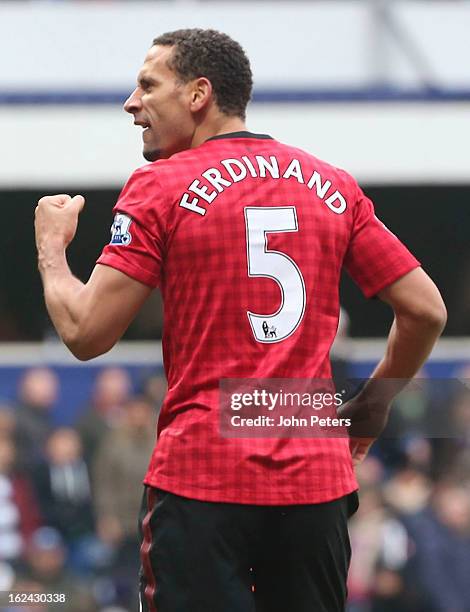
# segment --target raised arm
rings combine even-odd
[[[75,235],[78,222],[78,217],[84,205],[84,198],[80,196],[71,197],[63,194],[41,198],[36,209],[35,227],[39,269],[42,279],[47,310],[58,333],[71,352],[80,360],[87,360],[109,351],[122,335],[151,292],[151,288],[119,271],[105,265],[97,265],[87,283],[83,283],[70,272],[66,257],[66,248]]]

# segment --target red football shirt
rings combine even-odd
[[[157,442],[144,483],[190,498],[211,501],[272,505],[317,503],[339,498],[357,488],[347,438],[226,438],[219,431],[219,380],[229,378],[330,378],[329,351],[337,330],[339,310],[338,286],[343,265],[368,298],[419,265],[402,243],[375,217],[373,206],[350,175],[302,151],[265,136],[242,132],[211,138],[199,147],[147,165],[135,171],[126,184],[116,205],[111,241],[97,262],[117,269],[143,283],[161,289],[164,303],[163,357],[169,387],[159,418]]]

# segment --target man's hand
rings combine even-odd
[[[372,445],[376,440],[372,438],[356,438],[350,437],[350,449],[353,463],[354,467],[358,465],[363,462],[367,455]]]
[[[35,217],[35,225],[36,243],[39,253],[51,246],[65,250],[74,237],[77,229],[78,221],[78,217],[85,203],[83,196],[77,195],[72,198],[69,195],[63,194],[51,196],[46,196],[40,199],[36,208]]]
[[[87,284],[74,277],[67,263],[66,248],[74,238],[77,228],[79,215],[84,205],[84,199],[80,194],[74,197],[64,194],[40,198],[36,210],[35,229],[38,252],[39,268],[43,283],[46,305],[52,321],[60,337],[74,355],[80,360],[87,360],[109,351],[121,337],[151,292],[152,288],[111,267],[97,264]]]
[[[363,391],[342,406],[338,410],[338,417],[350,419],[351,424],[348,430],[350,437],[350,447],[353,463],[355,466],[363,461],[372,445],[382,432],[387,424],[391,406],[390,402],[373,399]],[[374,380],[375,392],[380,381]]]

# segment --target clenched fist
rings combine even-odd
[[[72,197],[65,194],[58,194],[60,195],[47,196],[41,198],[38,203],[35,213],[35,226],[36,244],[39,252],[49,246],[66,248],[73,239],[77,229],[78,221],[78,217],[85,203],[83,196],[79,195]]]

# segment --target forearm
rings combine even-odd
[[[65,194],[42,197],[36,209],[35,224],[36,243],[38,251],[39,270],[42,278],[47,309],[54,325],[61,338],[75,356],[81,360],[89,360],[110,350],[122,335],[150,293],[151,288],[119,271],[104,265],[96,265],[86,285],[74,277],[67,264],[65,250],[75,236],[78,220],[78,216],[84,205],[84,200],[82,196],[71,197]]]
[[[351,419],[351,424],[348,428],[353,461],[356,465],[363,460],[373,442],[384,429],[387,423],[392,400],[420,370],[445,326],[447,315],[444,303],[436,286],[425,272],[420,268],[416,268],[379,292],[378,297],[391,306],[394,312],[395,318],[390,331],[385,355],[359,393],[339,410],[338,415]]]
[[[50,246],[46,249],[39,248],[38,258],[39,268],[43,284],[46,306],[51,319],[58,333],[66,345],[70,348],[77,342],[83,322],[83,316],[85,304],[83,298],[85,285],[72,274],[67,263],[65,252],[63,248]]]
[[[371,375],[370,391],[374,390],[384,398],[392,399],[419,371],[429,356],[444,327],[445,318],[426,319],[404,316],[396,316],[391,328],[387,344],[386,353]],[[382,382],[383,378],[388,380]]]
[[[387,344],[386,354],[372,375],[378,378],[412,378],[420,369],[430,354],[443,329],[442,325],[438,323],[432,324],[421,324],[417,321],[405,319],[395,319],[392,325]]]
[[[341,416],[351,418],[352,426],[348,429],[354,444],[352,450],[354,463],[359,463],[366,455],[371,444],[380,434],[386,426],[392,401],[420,369],[429,355],[444,326],[445,321],[444,310],[439,317],[418,317],[406,315],[396,315],[389,336],[385,355],[359,393],[341,410]]]

